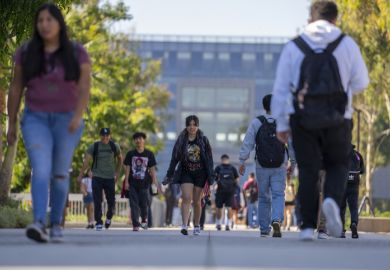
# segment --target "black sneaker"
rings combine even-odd
[[[269,236],[269,232],[267,232],[261,231],[260,236],[263,237],[268,237]]]
[[[106,219],[105,224],[105,228],[108,229],[109,229],[109,228],[111,224],[111,220],[110,219]]]
[[[272,237],[277,238],[281,238],[282,236],[280,224],[278,221],[273,221],[275,222],[272,222],[273,233]]]
[[[357,231],[357,227],[356,223],[352,223],[350,227],[352,234],[352,238],[357,239],[359,238],[358,232]]]
[[[182,230],[180,231],[182,235],[188,235],[188,230],[183,228],[184,229],[180,229]]]
[[[227,224],[225,227],[225,231],[230,231],[230,228]]]
[[[346,232],[343,230],[340,236],[340,238],[346,238]]]
[[[27,226],[26,231],[26,236],[31,239],[37,242],[42,243],[46,243],[49,241],[49,237],[46,231],[44,224],[40,223],[41,222],[37,222]]]
[[[221,225],[219,223],[217,226],[216,224],[216,229],[219,231],[221,231]]]

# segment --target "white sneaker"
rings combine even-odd
[[[319,233],[318,231],[317,239],[323,239],[324,240],[329,239],[329,237],[327,233],[322,231],[320,231]]]
[[[194,226],[193,235],[197,236],[201,234],[201,231],[200,226]]]
[[[305,228],[307,229],[302,229],[299,236],[300,240],[305,241],[313,241],[314,239],[314,229],[312,228]]]
[[[326,219],[326,229],[330,236],[337,237],[337,238],[341,236],[342,232],[342,224],[340,216],[340,211],[338,206],[336,202],[331,198],[327,198],[323,201],[322,210]]]

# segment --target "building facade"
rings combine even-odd
[[[143,59],[150,59],[161,60],[162,73],[159,81],[167,87],[171,95],[168,111],[169,119],[165,126],[165,131],[158,136],[165,140],[165,149],[158,154],[159,172],[159,177],[163,177],[168,167],[174,142],[178,135],[185,127],[184,118],[191,114],[196,114],[200,119],[200,127],[209,139],[212,146],[215,162],[219,162],[219,157],[225,153],[229,155],[233,163],[238,164],[238,152],[247,127],[253,117],[263,113],[261,100],[264,96],[272,91],[276,68],[281,51],[287,39],[283,38],[243,38],[167,36],[156,36],[138,35],[133,38],[131,46],[135,46]],[[253,164],[253,158],[248,162]]]

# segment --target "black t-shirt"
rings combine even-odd
[[[149,168],[150,168],[156,165],[155,155],[149,150],[145,149],[141,154],[136,150],[132,150],[127,153],[124,162],[124,166],[130,166],[129,180],[129,184],[139,188],[149,188],[152,180],[150,175]]]
[[[186,148],[188,160],[185,165],[185,170],[188,172],[193,173],[197,173],[203,170],[204,168],[201,157],[201,150],[198,144],[194,141],[189,141]]]

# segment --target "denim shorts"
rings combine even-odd
[[[84,204],[87,204],[85,205],[93,203],[93,197],[92,193],[89,193],[85,196],[83,196],[83,200]]]

